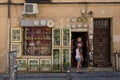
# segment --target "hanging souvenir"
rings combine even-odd
[[[73,19],[72,17],[72,22],[77,22],[77,18],[75,16]]]
[[[53,27],[54,25],[54,21],[50,20],[47,22],[47,26],[49,27]]]

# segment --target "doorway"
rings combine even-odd
[[[75,43],[76,43],[78,37],[81,37],[82,39],[83,45],[82,49],[84,61],[82,63],[82,67],[88,67],[88,59],[89,61],[88,54],[88,49],[87,45],[88,37],[88,33],[86,32],[71,32],[71,36],[72,34],[71,39],[71,67],[76,67],[77,66],[77,62],[75,58],[76,52],[75,53],[76,47]]]
[[[111,29],[110,31],[111,23],[111,19],[107,18],[99,18],[101,19],[97,18],[99,19],[94,19],[94,35],[93,42],[94,46],[93,44],[94,50],[94,58],[93,56],[94,60],[94,67],[111,67],[111,60],[110,56],[111,54],[110,49],[111,47],[110,42],[111,38],[110,37],[111,33],[110,35],[111,31],[110,33]]]

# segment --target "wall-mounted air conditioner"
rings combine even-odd
[[[38,12],[38,5],[35,3],[24,3],[24,9],[23,14],[37,14]]]

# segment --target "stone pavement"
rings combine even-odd
[[[83,72],[79,73],[73,72],[71,74],[71,80],[120,80],[120,72],[111,71],[113,72],[109,71],[111,72]],[[19,73],[18,76],[17,80],[67,80],[67,73]],[[9,75],[7,74],[0,74],[0,80],[10,80],[9,77]]]

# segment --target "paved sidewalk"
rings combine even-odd
[[[111,71],[113,72],[88,72],[74,73],[76,72],[72,73],[71,74],[71,80],[120,80],[120,72],[115,72]],[[24,74],[18,74],[18,76],[17,80],[67,80],[67,73],[28,73]],[[7,74],[0,74],[0,80],[9,80],[9,75]]]

